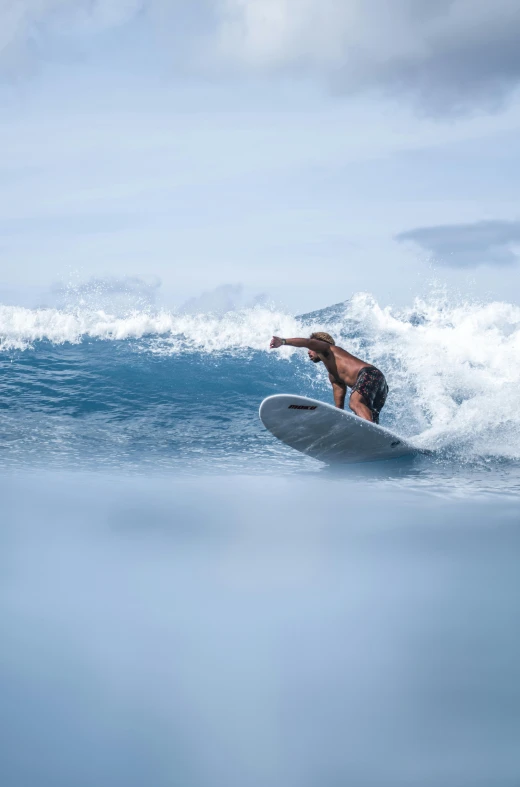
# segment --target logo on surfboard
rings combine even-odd
[[[288,409],[305,410],[316,410],[317,406],[300,405],[292,404],[288,406]]]

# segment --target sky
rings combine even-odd
[[[440,286],[456,297],[520,301],[520,5],[513,0],[229,0],[0,0],[0,302],[32,306],[59,303],[64,292],[93,290],[140,292],[158,304],[195,311],[244,305],[266,300],[297,313],[344,301],[357,291],[369,291],[383,304],[406,304]]]

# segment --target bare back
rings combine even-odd
[[[355,383],[360,370],[371,365],[358,358],[347,351],[332,344],[325,354],[320,351],[319,355],[328,371],[332,381],[338,383],[342,383],[351,388]]]

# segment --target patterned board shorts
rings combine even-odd
[[[388,394],[388,386],[385,378],[382,372],[374,366],[369,366],[361,369],[351,392],[357,391],[362,396],[365,403],[371,411],[374,423],[379,423],[379,415],[380,411],[384,405]]]

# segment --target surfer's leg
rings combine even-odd
[[[372,422],[373,418],[371,409],[368,407],[362,395],[357,391],[353,391],[350,397],[349,404],[350,409],[358,416]]]
[[[373,406],[373,420],[375,423],[379,423],[379,416],[380,412],[386,401],[388,393],[388,386],[384,377],[381,372],[381,379],[379,389],[374,399]]]
[[[382,374],[374,367],[363,367],[359,373],[352,391],[349,403],[350,409],[357,415],[369,421],[374,422],[374,412],[373,403],[379,380],[377,376]]]
[[[366,419],[375,423],[379,423],[379,413],[386,399],[386,395],[388,390],[385,378],[381,371],[375,367],[370,366],[362,368],[358,375],[356,382],[352,389],[350,404],[351,409],[358,415]],[[370,412],[370,417],[366,414]]]

